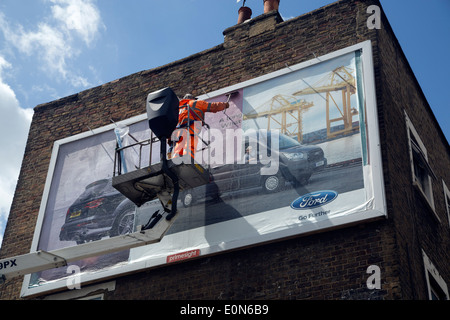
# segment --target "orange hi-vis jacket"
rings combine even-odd
[[[187,141],[184,141],[182,133],[176,130],[177,138],[173,140],[176,142],[173,151],[172,157],[183,156],[189,152],[190,156],[194,158],[198,140],[198,136],[201,131],[201,126],[195,126],[195,121],[200,121],[204,124],[205,114],[207,112],[215,113],[226,109],[230,105],[226,102],[214,102],[210,103],[200,100],[182,99],[179,104],[179,115],[177,129],[188,129],[190,137],[189,142],[190,146],[187,146]]]

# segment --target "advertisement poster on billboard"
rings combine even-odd
[[[201,142],[195,159],[210,170],[212,179],[208,184],[181,192],[179,198],[179,213],[177,219],[161,242],[154,244],[77,262],[82,281],[94,280],[243,247],[328,229],[386,216],[377,121],[371,46],[368,41],[258,78],[198,97],[208,102],[229,101],[230,107],[223,111],[205,114],[205,121],[210,126],[201,132],[208,146],[202,149]],[[110,185],[114,169],[115,149],[118,141],[130,143],[127,139],[140,140],[150,139],[151,134],[145,114],[125,121],[56,142],[33,244],[34,249],[47,251],[81,244],[135,231],[142,219],[162,207],[157,199],[137,207]],[[25,278],[23,295],[64,287],[68,275],[65,267],[34,274]],[[129,171],[139,166],[132,147],[125,162]],[[159,144],[154,143],[149,157],[142,161],[159,162]]]

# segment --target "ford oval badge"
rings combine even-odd
[[[338,195],[338,193],[334,191],[328,190],[323,191],[319,191],[307,194],[300,197],[291,203],[291,208],[298,210],[305,210],[314,208],[322,206],[336,199]]]

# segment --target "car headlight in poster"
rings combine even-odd
[[[198,97],[209,102],[230,100],[230,107],[224,111],[206,114],[205,120],[210,127],[202,132],[205,141],[211,141],[205,149],[200,142],[195,160],[211,170],[211,180],[208,184],[180,192],[178,218],[160,243],[78,262],[82,282],[116,275],[187,259],[318,231],[323,231],[329,228],[386,216],[384,192],[379,144],[371,45],[369,41],[239,84]],[[53,250],[135,231],[137,225],[144,224],[150,215],[161,208],[159,201],[151,201],[138,208],[111,186],[118,125],[125,145],[129,136],[136,140],[149,139],[151,134],[145,115],[56,142],[41,208],[40,217],[33,244],[33,250]],[[23,292],[24,296],[65,286],[66,271],[62,268],[46,271],[26,277]],[[152,152],[145,150],[146,159],[137,158],[138,151],[132,148],[123,156],[128,171],[159,160],[159,146],[154,143]]]

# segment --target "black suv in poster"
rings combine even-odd
[[[61,241],[76,241],[78,245],[88,241],[99,240],[107,235],[111,237],[132,232],[134,227],[135,207],[133,203],[111,186],[111,179],[103,179],[92,183],[86,186],[85,190],[68,209],[66,215],[64,224],[61,229],[59,237]]]

